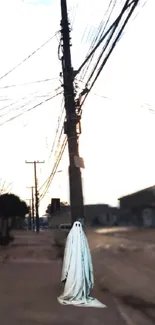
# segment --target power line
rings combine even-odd
[[[23,97],[22,97],[15,101],[5,106],[0,108],[0,111],[2,111],[9,107],[18,103],[28,98],[29,96],[31,99],[31,95],[32,97],[33,95],[32,100],[38,99],[36,98],[41,98],[49,96],[51,93],[51,91],[46,92],[48,93],[39,94],[41,95],[37,94],[41,92],[40,91],[36,91],[36,92],[26,94],[28,95]],[[15,99],[13,99],[13,98],[9,100],[11,101]],[[33,96],[34,95],[36,96]]]
[[[58,156],[54,166],[51,174],[44,183],[43,185],[46,185],[43,194],[41,194],[40,199],[44,199],[43,198],[46,194],[54,176],[52,175],[55,175],[55,166],[59,167],[58,166],[58,164],[59,164],[62,157],[62,153],[60,156],[60,154],[62,151],[62,150],[59,152],[59,156]],[[132,9],[131,12],[128,16],[121,28],[117,35],[117,36],[114,41],[109,51],[109,52],[103,62],[105,64],[109,57],[116,44],[120,38],[120,36],[132,13]],[[99,75],[103,68],[102,64],[101,64],[100,68],[97,73],[96,77],[92,83],[91,88],[90,86],[89,93],[92,88]],[[116,23],[118,27],[118,21],[117,19],[111,28],[110,27],[109,33],[110,31],[112,35],[109,36],[111,36],[110,40],[114,34],[113,29],[116,30]],[[133,1],[131,2],[130,3],[130,5],[134,4],[134,1]],[[127,2],[129,7],[129,2],[129,1],[126,1],[126,4]],[[95,67],[94,71],[96,71],[96,64]],[[137,4],[138,2],[140,0],[137,0]],[[65,139],[66,140],[66,144],[67,142],[66,137]],[[62,148],[63,146],[62,144],[61,150]],[[86,97],[88,94],[87,92]],[[104,37],[105,39],[105,34]]]
[[[0,126],[2,126],[9,122],[10,122],[19,117],[25,114],[26,113],[27,113],[42,105],[43,104],[44,104],[49,101],[61,94],[63,93],[61,92],[59,92],[59,93],[55,95],[50,97],[39,103],[28,109],[24,112],[20,113],[19,114],[15,116],[0,124]]]
[[[0,77],[0,81],[1,80],[16,69],[24,63],[35,54],[46,45],[56,36],[57,32],[45,42],[39,47],[30,54],[24,59],[19,63],[7,72],[2,76]]]
[[[87,56],[88,56],[90,52],[102,37],[107,27],[113,12],[116,5],[116,0],[114,0],[114,2],[113,4],[113,0],[110,0],[110,2],[107,10],[105,14],[105,17],[108,15],[107,20],[106,17],[105,19],[103,18],[99,25],[97,34],[95,36],[93,39],[92,43],[89,49]],[[95,54],[95,52],[94,52],[91,57],[89,61],[88,62],[87,66],[85,68],[83,73],[82,74],[81,78],[84,79],[87,73],[93,59]],[[109,16],[108,13],[109,11],[110,11]],[[112,8],[111,6],[112,4]]]
[[[56,142],[56,141],[60,127],[60,125],[64,111],[64,105],[61,111],[60,115],[58,119],[58,126],[57,127],[55,136],[52,147],[49,158],[50,159],[54,150],[54,149]],[[61,135],[62,133],[63,128],[62,126]],[[62,104],[63,106],[63,102],[62,100]]]
[[[63,130],[63,126],[62,128],[58,139],[57,146],[55,152],[54,158],[56,156],[58,149],[60,145],[60,141],[62,136]],[[44,184],[45,186],[47,182],[49,178],[49,176],[42,185],[39,190],[40,191],[44,186]],[[54,146],[52,146],[53,152],[54,150],[54,149],[56,141],[56,136],[54,139]]]
[[[59,134],[59,136],[57,144],[56,152],[54,156],[55,156],[57,152],[57,148],[59,147],[61,138],[62,137],[63,129],[63,125],[60,132],[60,135],[59,132],[60,126],[61,121],[63,116],[64,109],[64,105],[62,108],[63,103],[63,99],[62,101],[61,108],[62,106],[61,112],[58,119],[58,124],[57,126],[55,135],[54,139],[50,153],[48,160],[48,164],[49,162],[49,161],[54,151],[54,150],[56,143],[56,142],[58,135]],[[46,180],[42,185],[39,190],[40,191],[44,186],[47,182],[48,179],[46,179]]]
[[[37,91],[33,92],[29,94],[28,95],[21,98],[20,98],[14,102],[7,105],[1,108],[0,107],[0,112],[11,106],[12,106],[26,99],[30,96],[36,95],[37,96],[35,96],[30,100],[27,102],[23,104],[21,104],[23,105],[17,108],[13,108],[8,111],[2,115],[0,117],[1,117],[8,114],[9,113],[15,110],[17,110],[24,107],[28,103],[33,101],[38,98],[48,97],[51,93],[51,91],[48,92],[48,93],[40,95],[38,95],[36,94],[40,93],[40,91]],[[61,87],[57,88],[54,90],[56,91]]]
[[[10,104],[5,106],[0,109],[1,110],[3,110],[19,102],[19,100],[15,101],[17,102],[10,103]],[[23,98],[22,97],[22,99],[23,99]]]
[[[108,29],[106,32],[94,47],[92,50],[81,65],[77,71],[76,70],[75,76],[79,73],[88,61],[89,59],[90,61],[91,57],[103,41],[113,28],[114,27],[116,22],[117,22],[118,18],[114,21],[114,22]]]
[[[61,151],[60,149],[59,154],[57,158],[51,173],[49,177],[47,179],[44,184],[46,183],[46,185],[45,189],[41,195],[40,196],[40,201],[44,198],[49,188],[54,177],[56,172],[61,160],[65,149],[67,144],[67,137],[65,137],[61,147]]]
[[[55,153],[54,157],[56,157],[59,146],[60,146],[60,141],[62,137],[63,130],[63,126],[62,128],[58,139],[57,146],[55,152]],[[48,177],[47,178],[40,188],[39,191],[45,186],[48,181],[50,176]],[[56,136],[55,136],[53,144],[54,144],[52,147],[52,151],[51,152],[53,153],[56,141]],[[55,160],[56,159],[58,158],[55,158]]]
[[[30,89],[26,89],[25,91],[25,88],[23,93],[22,91],[22,95],[25,95],[25,97],[20,97],[18,94],[17,90],[16,88],[16,92],[11,93],[13,96],[9,98],[10,97],[8,97],[4,99],[5,98],[1,99],[0,97],[1,102],[2,100],[5,101],[10,101],[17,100],[14,103],[14,104],[20,101],[24,99],[28,99],[26,98],[33,95],[37,95],[34,97],[38,98],[36,97],[41,97],[46,96],[51,94],[51,83],[47,88],[47,84],[46,83],[46,88],[44,89],[43,87],[39,88],[34,88],[33,92],[30,92]],[[10,106],[13,105],[13,103],[11,103],[7,105],[4,105],[6,106],[0,108],[0,110],[6,109],[5,108]],[[8,94],[8,91],[7,92]]]
[[[15,107],[9,110],[1,115],[0,114],[0,118],[1,118],[15,111],[19,111],[20,109],[24,108],[29,104],[33,102],[39,98],[48,97],[49,97],[49,94],[45,94],[47,95],[42,95],[34,97],[26,102],[20,106],[19,107]],[[28,97],[24,97],[18,101],[14,102],[17,103],[22,100],[27,98]],[[3,108],[1,109],[0,110],[1,111],[3,109],[5,109]]]
[[[2,102],[7,101],[13,100],[11,99],[6,97],[6,95],[4,98],[4,95],[0,97],[0,101],[4,101]]]
[[[116,44],[119,39],[121,34],[129,20],[135,8],[136,7],[139,0],[136,0],[135,3],[131,9],[120,30],[113,43],[111,46],[111,47],[108,54],[106,56],[101,65],[93,82],[90,88],[90,90],[91,90],[100,74],[108,59],[116,45]],[[122,11],[121,15],[122,15],[129,6],[128,1],[127,1]],[[114,26],[114,32],[112,32],[112,34],[110,38],[111,39],[116,29]],[[115,24],[117,28],[119,22]],[[107,47],[107,43],[106,46],[104,49],[104,52]],[[108,40],[108,45],[110,41],[111,40]],[[99,62],[100,60],[100,56],[98,60]],[[120,17],[120,18],[121,19],[123,17]],[[97,67],[96,65],[95,68]]]
[[[102,52],[95,65],[87,82],[84,91],[85,95],[86,94],[80,106],[81,108],[84,103],[88,95],[92,89],[102,70],[110,56],[118,41],[124,29],[135,9],[139,1],[140,0],[134,0],[130,2],[131,1],[127,0],[126,1],[121,12],[105,34],[103,36],[101,39],[92,51],[92,55],[94,53],[94,49],[96,50],[105,37],[106,36],[110,33],[110,35],[103,49],[103,53],[106,50],[115,32],[118,27],[121,20],[126,10],[130,9],[127,16],[124,21],[113,42],[108,52],[99,68],[95,77],[91,85],[88,90],[88,83],[92,77],[96,70],[101,58],[103,54]],[[78,71],[84,66],[90,56],[90,54],[81,66]]]
[[[139,15],[141,11],[139,10],[136,15],[135,15],[133,19],[131,19],[132,24]],[[145,6],[146,5],[148,0],[144,0],[144,3],[142,4],[140,9],[142,10]],[[125,35],[127,31],[123,31],[123,32],[119,40],[120,41],[123,35],[124,36]],[[140,5],[139,6],[140,8]]]
[[[73,11],[72,14],[72,18],[70,19],[71,21],[71,30],[73,30],[73,26],[76,18],[76,12],[79,6],[79,3],[77,3],[72,10]]]
[[[52,78],[48,79],[48,78],[46,79],[34,81],[20,84],[7,85],[0,87],[0,89],[10,88],[17,87],[25,86],[34,84],[41,83],[50,82],[50,81],[58,79],[58,77],[54,77],[56,78]]]
[[[93,69],[85,85],[85,90],[87,90],[87,95],[90,89],[88,91],[88,84],[96,71],[100,61],[102,57],[114,34],[119,22],[121,19],[122,14],[120,14],[117,18],[112,26],[112,30],[111,27],[108,29],[110,36],[107,41],[103,48]],[[85,70],[85,76],[87,72],[91,62],[96,50],[100,44],[100,41],[104,39],[102,38],[105,38],[105,34],[104,36],[103,33],[105,29],[105,27],[104,26],[103,31],[97,44],[94,43],[93,45],[95,46],[94,48],[90,47],[90,51],[91,49],[93,50],[89,53],[88,51],[88,54],[84,62],[80,68],[80,69],[76,71],[76,74],[82,70],[83,72],[83,68],[82,67],[86,65],[86,64],[88,60],[88,65]],[[139,0],[127,1],[129,0],[127,0],[122,11],[123,14],[124,9],[129,9],[131,5],[135,6],[134,9],[138,4]],[[107,21],[106,23],[106,27],[109,20],[116,3],[116,0],[113,5],[112,11],[111,11]],[[124,30],[124,25],[121,31],[121,32],[116,41],[118,42],[120,40]],[[145,0],[145,3],[141,6],[144,7],[146,3],[146,1]],[[111,50],[110,48],[110,54],[107,55],[110,55],[113,49]],[[101,32],[99,28],[98,34]],[[98,36],[96,36],[96,41],[98,38]],[[96,80],[94,78],[94,84]],[[92,87],[94,85],[91,85],[91,89]],[[97,76],[96,76],[97,78],[99,77]],[[107,32],[106,35],[107,37]],[[100,69],[99,67],[99,69],[98,72]]]
[[[17,111],[23,108],[29,104],[33,102],[32,101],[35,99],[32,99],[28,101],[22,105],[18,107],[16,107],[6,112],[1,115],[0,114],[0,118],[1,118],[11,113],[12,112]]]
[[[91,52],[88,51],[88,53],[85,60],[81,66],[76,72],[76,74],[80,72],[81,70],[86,64],[88,61],[88,66],[86,69],[85,76],[88,69],[96,51],[99,46],[108,34],[111,32],[114,34],[116,28],[122,16],[123,12],[124,10],[124,12],[132,6],[132,5],[136,7],[140,1],[141,0],[133,0],[131,1],[127,0],[120,15],[118,16],[114,22],[107,31],[104,36],[103,34],[107,26],[113,11],[115,6],[116,6],[116,0],[114,0],[113,6],[111,9],[111,11],[107,20],[104,25],[102,30],[101,32],[100,26],[98,33],[96,37],[96,42],[94,41],[90,47]],[[100,61],[105,50],[105,47],[104,47],[99,57],[98,62]],[[123,33],[124,31],[123,30],[118,40],[116,41],[119,41],[124,33]],[[146,4],[147,0],[145,0],[145,1],[142,6],[142,9]],[[112,3],[112,0],[111,0],[109,6],[109,10]],[[136,18],[138,14],[137,14],[132,21]],[[101,26],[102,24],[104,20],[102,20],[101,22]],[[108,14],[108,9],[107,12]],[[100,38],[99,36],[100,33]],[[110,39],[111,41],[111,36]],[[97,41],[98,39],[98,43]]]
[[[49,156],[48,163],[54,151],[54,149],[55,147],[58,134],[59,132],[59,136],[57,143],[57,146],[55,151],[57,154],[57,148],[59,147],[60,141],[60,140],[62,136],[64,126],[63,124],[60,132],[60,134],[59,131],[60,127],[60,125],[63,115],[64,109],[65,111],[63,104],[63,98],[62,100],[61,107],[62,107],[58,120],[58,124],[57,126],[55,135],[54,140],[53,142],[51,151]],[[48,179],[48,177],[45,182],[42,185],[39,190],[39,191],[43,188],[46,183]],[[55,158],[56,153],[54,156]]]

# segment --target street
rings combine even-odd
[[[124,325],[124,322],[118,311],[114,300],[109,293],[103,293],[96,284],[93,295],[109,307],[104,309],[92,308],[83,308],[63,306],[59,305],[56,298],[61,294],[63,289],[60,282],[61,270],[62,261],[57,259],[53,254],[49,255],[49,253],[51,243],[48,236],[46,237],[48,233],[41,233],[38,235],[27,232],[17,237],[11,248],[6,249],[3,259],[0,266],[0,299],[1,321],[3,325],[8,324],[17,325],[22,323],[23,325],[32,324],[51,324],[55,325],[62,324],[66,325],[71,324],[89,324],[96,325],[105,323],[107,325],[115,324],[118,325]]]
[[[128,322],[128,324],[145,325],[151,325],[155,324],[155,267],[154,269],[155,261],[155,229],[142,229],[138,230],[133,228],[128,228],[123,231],[117,228],[109,230],[110,229],[97,230],[94,235],[91,231],[88,234],[89,241],[92,249],[92,254],[94,257],[94,265],[97,265],[95,272],[98,277],[100,284],[100,288],[102,287],[103,292],[110,292],[115,297],[119,309],[124,317]],[[95,251],[95,243],[98,248]],[[100,236],[96,235],[100,233]],[[96,264],[95,261],[99,261]]]
[[[39,263],[14,263],[10,264],[8,263],[1,267],[0,274],[0,281],[1,291],[0,296],[1,320],[2,324],[10,324],[14,325],[23,324],[50,324],[54,325],[63,324],[67,325],[70,324],[89,324],[96,325],[104,323],[107,324],[114,324],[123,325],[124,323],[121,319],[116,309],[115,304],[112,300],[109,294],[99,294],[96,289],[93,294],[106,304],[109,308],[101,309],[93,308],[95,309],[62,306],[58,304],[57,297],[61,294],[62,288],[60,284],[60,262],[53,262],[49,264]]]
[[[29,324],[51,324],[55,325],[62,324],[90,324],[94,325],[103,324],[109,325],[113,324],[118,325],[151,325],[155,324],[155,316],[154,312],[155,300],[155,273],[154,269],[155,249],[154,231],[145,230],[139,233],[134,230],[120,234],[115,231],[114,234],[99,234],[97,230],[88,229],[87,234],[88,239],[91,249],[94,268],[95,286],[92,295],[108,306],[104,309],[92,308],[83,308],[63,306],[59,305],[56,298],[61,294],[63,289],[60,282],[62,260],[58,258],[59,254],[59,247],[56,248],[53,241],[54,235],[52,231],[46,231],[39,234],[28,232],[17,232],[15,241],[10,247],[1,252],[0,275],[0,300],[1,318],[2,324],[7,325]]]
[[[1,1],[1,70],[0,79],[1,97],[0,101],[1,123],[0,224],[0,318],[3,325],[155,325],[155,187],[153,183],[154,167],[154,85],[154,61],[153,32],[155,1],[139,0],[78,1],[66,0],[55,1],[49,0],[10,1]],[[66,299],[85,302],[90,294],[103,303],[107,308],[85,308],[60,305],[57,298],[64,292]],[[65,259],[67,266],[63,268],[61,284],[61,272],[67,231],[75,222],[75,227],[70,235],[68,249]],[[83,235],[81,226],[83,226],[89,243],[89,248]],[[89,251],[92,257],[93,271]],[[94,281],[94,289],[90,292]],[[129,227],[120,227],[125,224]]]

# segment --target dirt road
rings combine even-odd
[[[93,231],[88,232],[89,241],[92,248],[92,254],[94,261],[94,265],[97,265],[95,272],[100,282],[100,287],[102,287],[103,291],[106,290],[112,294],[117,300],[118,304],[129,320],[128,324],[145,325],[151,325],[155,324],[155,243],[155,229],[128,229],[128,231],[119,231],[111,229],[106,232],[103,228],[103,235],[101,229],[96,233],[91,232]]]
[[[85,325],[89,324],[96,325],[123,325],[125,324],[117,309],[116,304],[110,293],[101,291],[97,282],[95,288],[93,295],[109,307],[104,309],[92,308],[83,308],[62,306],[57,302],[57,298],[62,292],[62,288],[60,283],[61,265],[61,260],[56,259],[56,254],[53,253],[51,244],[52,240],[50,233],[50,241],[48,235],[41,234],[39,235],[27,233],[18,235],[14,244],[11,248],[5,250],[5,259],[3,253],[3,262],[0,263],[0,313],[1,323],[4,325],[49,325]]]
[[[95,325],[101,324],[110,325],[123,325],[122,314],[128,325],[155,325],[155,230],[151,229],[145,229],[141,230],[133,229],[124,230],[104,229],[96,230],[88,229],[87,235],[92,254],[95,278],[95,289],[93,295],[109,307],[103,310],[93,309],[62,307],[57,302],[57,297],[62,291],[60,282],[61,260],[57,258],[59,249],[53,246],[54,233],[50,231],[38,235],[27,232],[16,234],[16,239],[11,248],[1,251],[0,278],[0,307],[2,324],[20,324],[22,319],[22,324],[49,324],[53,325],[64,324],[85,324],[89,323]]]

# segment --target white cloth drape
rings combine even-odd
[[[65,250],[62,271],[61,281],[65,281],[64,291],[62,295],[57,299],[61,304],[81,306],[100,307],[107,307],[101,303],[96,299],[90,296],[90,292],[94,284],[93,269],[91,257],[89,248],[86,236],[83,230],[80,222],[75,222],[67,237]]]

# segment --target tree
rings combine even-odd
[[[10,241],[12,238],[10,235],[10,231],[12,227],[15,223],[17,219],[17,217],[19,217],[23,219],[25,218],[25,215],[29,213],[29,209],[27,205],[24,201],[21,201],[19,197],[13,194],[7,194],[9,193],[0,195],[0,244],[3,245],[8,245]]]
[[[46,212],[47,214],[51,215],[51,205],[50,203],[47,207]]]

